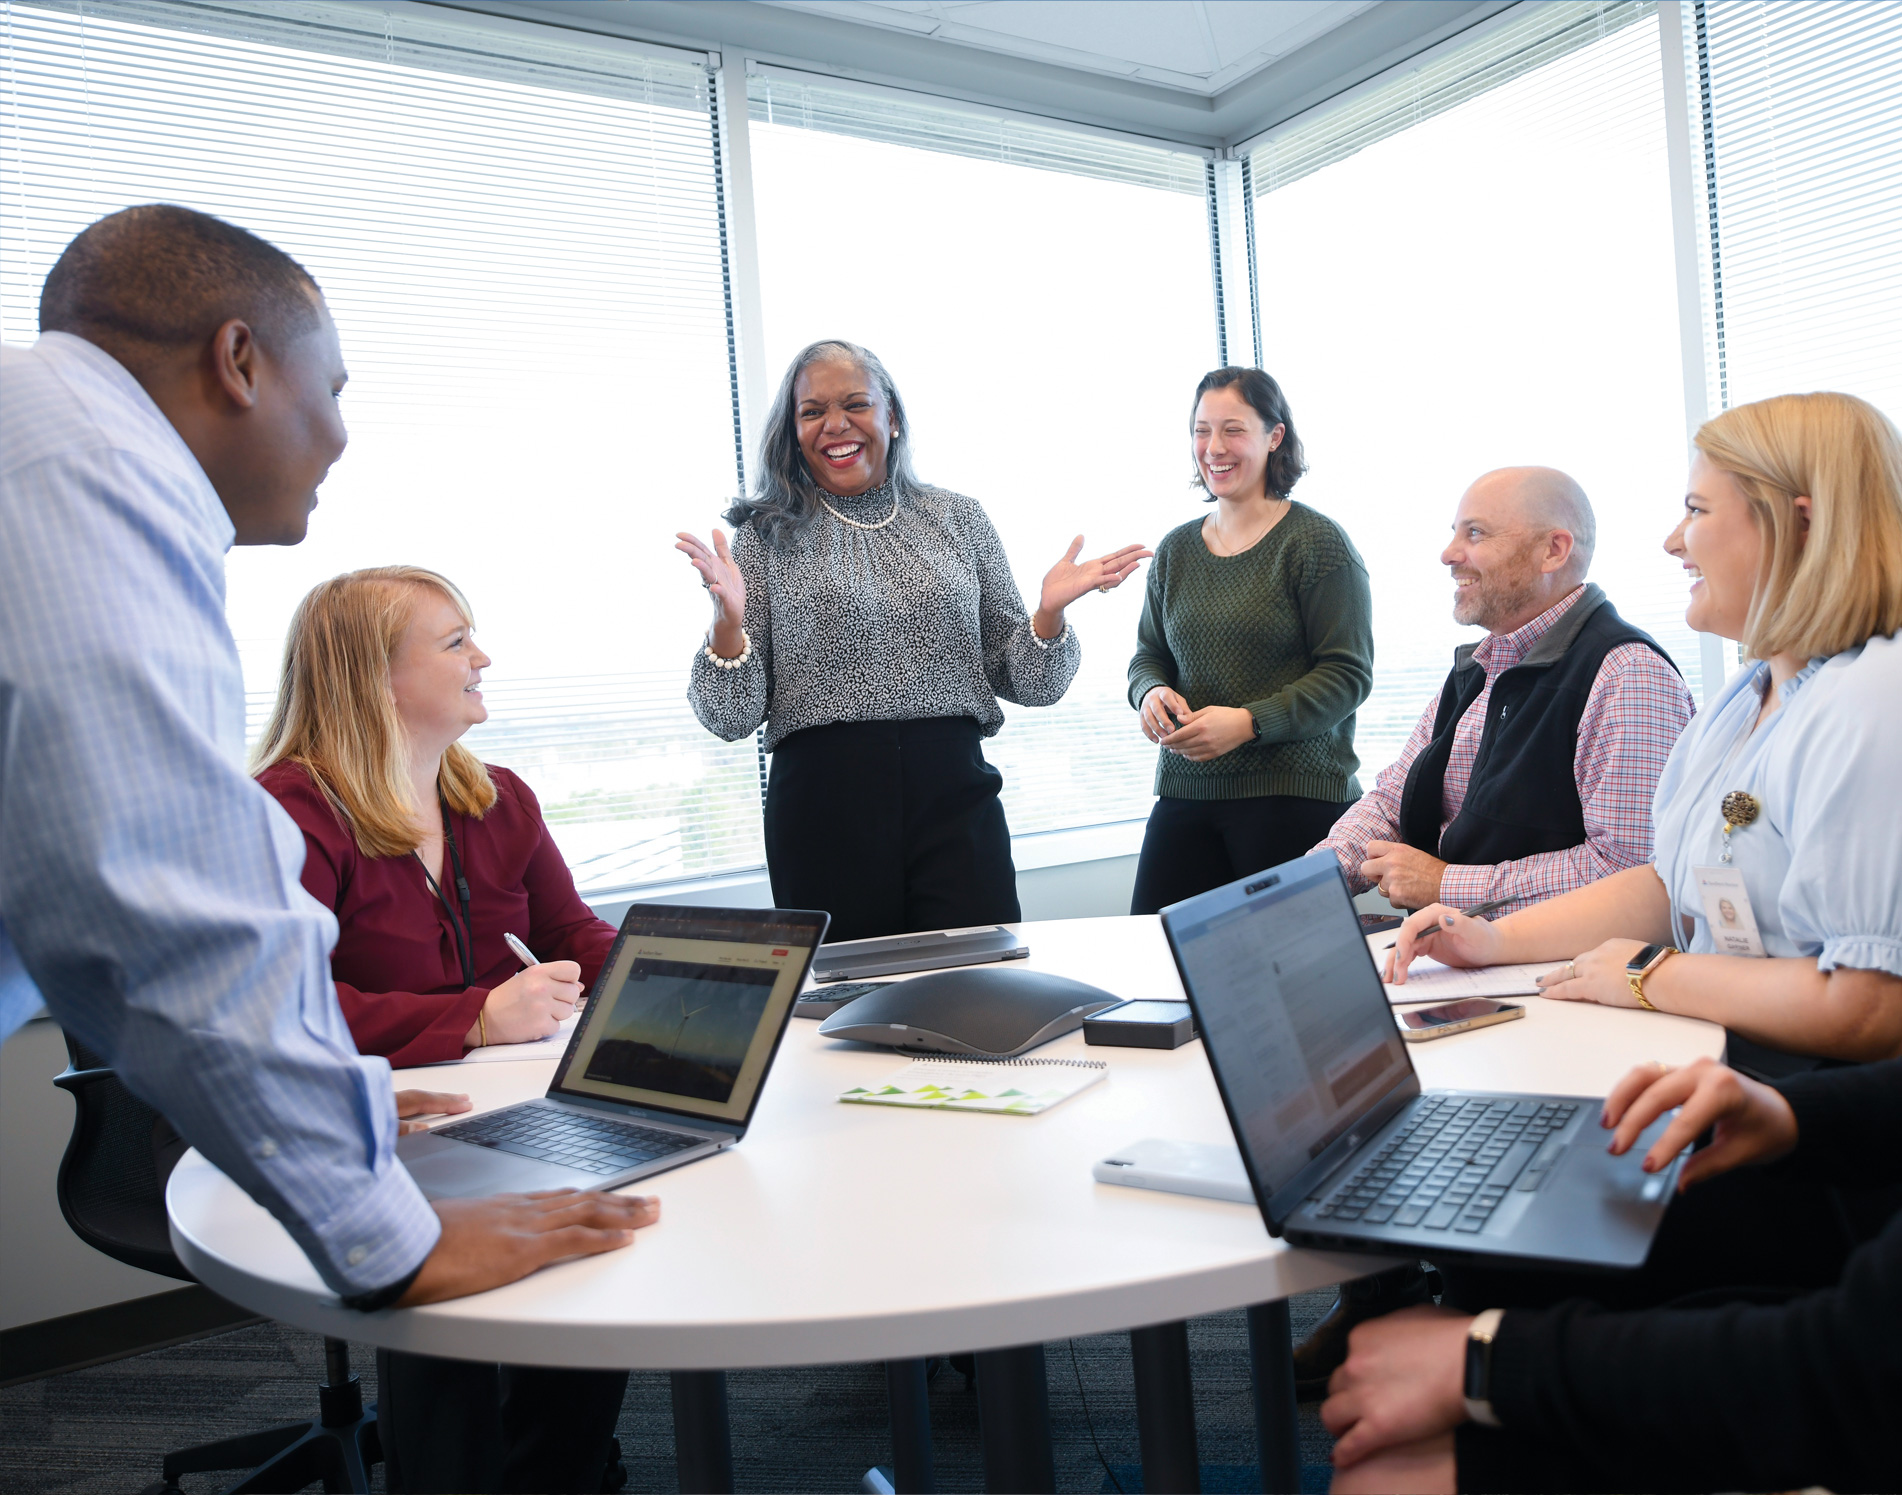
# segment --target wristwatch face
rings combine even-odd
[[[1628,963],[1627,970],[1634,974],[1641,974],[1647,971],[1665,949],[1663,945],[1654,943],[1645,946],[1633,956]]]

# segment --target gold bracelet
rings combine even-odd
[[[478,1047],[486,1047],[486,1018],[484,1009],[478,1009],[478,1024],[479,1042]],[[1643,1001],[1642,995],[1640,992],[1640,1000]]]
[[[1655,1012],[1660,1011],[1647,997],[1643,990],[1643,982],[1646,976],[1656,971],[1670,956],[1680,952],[1674,947],[1668,947],[1660,953],[1644,971],[1638,972],[1627,971],[1627,980],[1629,988],[1642,1009]]]

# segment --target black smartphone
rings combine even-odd
[[[1396,929],[1404,922],[1400,915],[1389,915],[1374,913],[1359,913],[1358,917],[1361,931],[1364,936]]]
[[[1408,1041],[1417,1042],[1524,1017],[1525,1008],[1520,1005],[1475,998],[1448,1003],[1405,1010],[1400,1013],[1401,1035]]]

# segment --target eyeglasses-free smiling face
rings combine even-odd
[[[439,753],[489,716],[480,689],[481,672],[492,660],[473,643],[472,630],[452,600],[432,586],[417,586],[409,626],[390,657],[390,682],[398,714],[415,748],[425,753]]]
[[[1461,625],[1479,625],[1498,633],[1510,632],[1536,616],[1548,532],[1533,525],[1525,503],[1507,474],[1491,474],[1472,485],[1462,497],[1453,525],[1453,536],[1439,559],[1449,568],[1455,585],[1453,617]]]
[[[1732,475],[1699,455],[1692,465],[1686,496],[1684,518],[1665,541],[1665,550],[1680,560],[1692,580],[1685,621],[1691,628],[1734,640],[1744,637],[1765,551],[1763,537],[1746,495]]]
[[[1207,490],[1218,499],[1265,495],[1268,458],[1285,436],[1285,427],[1278,424],[1271,430],[1234,385],[1211,389],[1198,400],[1192,430],[1193,449],[1198,471]]]
[[[809,365],[798,374],[794,389],[798,442],[810,472],[823,489],[843,497],[856,496],[880,485],[886,478],[889,447],[895,434],[890,411],[875,383],[850,360],[827,359]]]

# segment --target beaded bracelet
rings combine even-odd
[[[1057,636],[1046,640],[1036,633],[1034,625],[1032,629],[1032,637],[1039,649],[1048,650],[1054,648],[1062,644],[1071,633],[1071,626],[1067,620]]]
[[[743,649],[740,655],[729,658],[718,655],[710,640],[705,649],[706,658],[717,668],[728,670],[737,670],[749,663],[752,655],[752,650],[750,636],[742,629]]]

